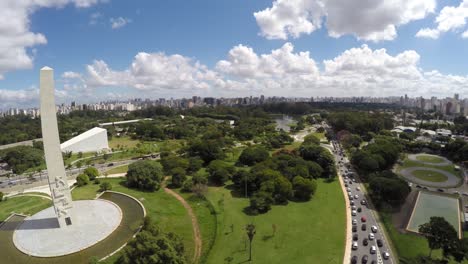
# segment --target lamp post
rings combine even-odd
[[[248,224],[246,227],[246,229],[250,244],[249,255],[249,260],[247,261],[251,261],[252,259],[252,241],[256,233],[255,226],[254,224]]]

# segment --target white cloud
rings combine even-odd
[[[450,31],[456,32],[465,27],[467,22],[468,16],[468,0],[464,0],[457,7],[453,6],[446,6],[442,9],[437,17],[436,16],[435,22],[438,26],[436,28],[432,29],[425,28],[420,30],[416,35],[416,37],[423,37],[436,39],[443,33]]]
[[[90,15],[89,21],[89,25],[96,25],[100,20],[103,16],[100,12],[95,12]]]
[[[468,30],[467,30],[462,34],[462,38],[468,38]]]
[[[71,79],[77,79],[82,77],[80,73],[73,72],[71,71],[67,71],[62,74],[62,78]]]
[[[121,28],[127,25],[127,24],[132,22],[132,20],[127,18],[119,17],[117,18],[110,18],[111,27],[112,29],[116,29]]]
[[[37,10],[41,8],[60,8],[68,4],[72,4],[79,8],[84,8],[105,1],[97,0],[8,0],[2,0],[0,3],[0,15],[1,19],[0,28],[0,79],[3,79],[5,73],[14,70],[28,69],[32,67],[34,58],[33,53],[30,49],[38,45],[42,45],[47,43],[47,39],[43,34],[31,32],[30,27],[30,16]]]
[[[28,105],[28,106],[37,101],[39,96],[39,90],[36,88],[29,88],[31,89],[13,90],[0,89],[0,109],[4,109],[23,106]]]
[[[325,0],[275,0],[270,8],[254,13],[257,23],[261,30],[261,34],[269,39],[286,39],[290,36],[296,38],[303,34],[309,34],[316,30],[321,28],[324,20],[330,36],[335,37],[339,37],[350,34],[355,36],[359,39],[370,41],[393,40],[397,35],[396,28],[415,20],[423,19],[428,14],[434,11],[436,4],[436,0],[397,0],[373,1]]]
[[[106,93],[119,93],[123,88],[126,96],[161,97],[176,97],[197,95],[206,96],[242,96],[263,94],[269,96],[374,96],[378,97],[408,94],[412,96],[425,96],[429,95],[442,96],[450,95],[455,91],[468,96],[468,76],[443,74],[435,70],[427,71],[420,68],[420,56],[414,49],[391,55],[386,49],[372,49],[366,45],[346,50],[334,58],[317,63],[308,51],[294,51],[294,46],[289,42],[280,47],[265,54],[257,53],[250,47],[243,45],[234,46],[228,53],[225,59],[218,61],[213,70],[195,60],[178,54],[170,55],[162,53],[138,53],[124,70],[115,70],[104,61],[98,60],[87,66],[84,74],[73,72],[65,72],[62,76],[64,85],[63,89],[68,97],[79,98],[105,99]]]
[[[167,55],[163,53],[150,53],[140,52],[135,57],[132,63],[126,70],[120,71],[112,70],[103,60],[97,60],[92,64],[87,66],[87,74],[85,78],[87,84],[92,87],[107,86],[111,86],[130,87],[139,90],[178,90],[206,89],[210,87],[209,83],[214,83],[218,78],[216,73],[207,69],[207,67],[191,59],[177,54],[173,55]]]

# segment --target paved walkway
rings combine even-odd
[[[412,182],[419,184],[435,187],[447,188],[456,186],[460,183],[461,179],[455,175],[446,171],[438,169],[426,167],[409,167],[411,168],[402,169],[399,173],[406,178]],[[412,173],[417,170],[431,171],[435,172],[440,173],[444,175],[448,178],[447,181],[443,182],[435,182],[423,180],[414,176]]]
[[[415,161],[419,163],[434,166],[446,166],[454,164],[449,160],[444,157],[436,155],[427,154],[423,153],[418,153],[420,154],[410,154],[408,155],[408,159]],[[417,159],[418,156],[430,156],[439,158],[443,160],[442,162],[430,162],[422,161]]]

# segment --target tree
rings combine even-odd
[[[94,180],[98,175],[99,177],[99,171],[94,167],[90,167],[86,168],[83,172],[85,174],[89,177],[89,180]]]
[[[167,155],[169,156],[162,157],[161,160],[161,165],[163,166],[165,174],[171,174],[171,171],[175,168],[181,168],[185,171],[189,166],[189,160],[180,157],[175,155]]]
[[[36,167],[42,164],[44,160],[44,155],[42,150],[28,146],[18,146],[6,150],[3,159],[9,166],[15,174],[20,174],[24,173],[28,169]]]
[[[140,189],[140,190],[151,191],[159,190],[161,182],[163,178],[162,168],[158,162],[151,160],[141,160],[143,161],[138,161],[129,165],[129,168],[126,175],[126,183],[128,187]]]
[[[147,217],[145,220],[142,230],[126,245],[122,251],[122,254],[116,262],[118,264],[141,264],[145,263],[158,264],[183,264],[187,263],[185,256],[185,250],[183,242],[176,234],[163,232],[152,220]]]
[[[183,182],[186,180],[186,172],[183,168],[179,167],[176,167],[171,170],[172,179],[171,181],[172,187],[177,188],[181,187]]]
[[[310,135],[305,136],[303,142],[303,143],[308,144],[319,145],[320,143],[320,139],[318,138],[313,134],[308,134]]]
[[[239,161],[241,164],[250,166],[255,164],[255,163],[264,161],[265,160],[269,157],[269,153],[264,147],[260,146],[254,146],[244,149],[239,157]]]
[[[224,185],[224,184],[227,180],[231,179],[236,170],[235,167],[221,160],[212,160],[207,168],[207,170],[209,174],[209,181],[217,185]]]
[[[189,160],[189,165],[187,169],[188,172],[190,173],[194,173],[201,169],[203,165],[203,160],[198,157],[190,157]]]
[[[430,250],[429,255],[430,257],[432,253],[432,250],[437,249],[444,248],[444,256],[448,246],[450,247],[458,240],[457,235],[455,228],[442,217],[430,217],[430,222],[420,225],[418,231],[425,236],[428,242]]]
[[[369,187],[373,200],[376,204],[387,203],[392,206],[396,207],[404,203],[411,190],[405,180],[398,178],[394,178],[376,177],[371,179],[369,183]]]
[[[81,174],[77,176],[76,181],[78,187],[81,187],[85,185],[89,184],[90,181],[89,177],[85,174]]]
[[[271,209],[271,205],[275,202],[271,194],[265,191],[257,191],[250,199],[250,208],[253,214],[261,213],[265,213]]]
[[[106,181],[106,182],[101,183],[100,186],[100,191],[102,192],[107,191],[112,189],[112,185],[110,183]]]
[[[305,201],[310,200],[310,199],[315,192],[317,187],[317,183],[313,180],[304,179],[303,177],[297,176],[293,178],[293,181],[294,197],[299,200]]]
[[[252,242],[254,237],[256,233],[256,229],[254,224],[248,224],[246,227],[247,236],[248,236],[250,244],[249,255],[249,260],[247,261],[251,261],[252,259]]]

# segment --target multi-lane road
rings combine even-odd
[[[389,263],[396,263],[393,258],[393,254],[389,246],[387,237],[386,237],[378,220],[378,215],[367,196],[365,187],[361,182],[356,172],[352,169],[346,156],[340,145],[337,141],[332,141],[333,152],[337,165],[338,174],[343,178],[350,204],[347,210],[352,211],[351,222],[352,226],[352,247],[350,259],[352,263],[370,263],[374,264]],[[375,233],[370,229],[376,227]],[[375,252],[371,251],[371,248],[375,248]],[[381,243],[381,246],[378,245],[378,239]],[[373,239],[369,238],[373,235]]]

